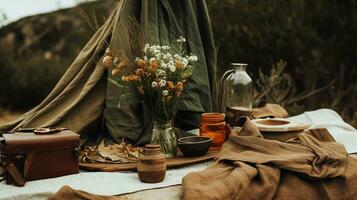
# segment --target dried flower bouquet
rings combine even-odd
[[[167,125],[172,121],[177,110],[177,106],[186,84],[187,80],[192,74],[192,68],[191,63],[198,60],[197,56],[192,54],[187,55],[183,49],[186,39],[181,36],[177,41],[178,50],[174,51],[172,47],[163,45],[163,46],[153,44],[145,44],[142,57],[137,57],[131,61],[128,57],[114,55],[108,47],[103,62],[104,66],[111,69],[112,75],[116,78],[111,80],[115,84],[127,86],[134,89],[147,107],[154,122],[154,128],[151,143],[159,143],[161,147],[168,157],[176,156],[176,139],[173,133],[172,127]],[[125,98],[121,97],[121,100]]]
[[[145,44],[143,57],[138,57],[133,61],[125,57],[116,57],[108,48],[107,50],[103,62],[106,67],[111,68],[113,76],[116,77],[115,82],[123,84],[136,89],[146,106],[147,106],[154,121],[163,123],[171,120],[177,110],[176,106],[183,92],[186,81],[192,75],[192,69],[191,62],[197,61],[197,56],[193,55],[185,55],[183,48],[183,44],[187,41],[182,37],[176,40],[179,45],[179,52],[175,53],[170,46],[165,46]]]

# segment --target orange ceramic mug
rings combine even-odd
[[[230,133],[230,129],[229,124],[225,122],[225,115],[221,113],[205,113],[201,115],[200,130],[200,135],[203,136],[207,136],[211,138],[212,138],[212,144],[210,149],[220,149],[222,145],[226,140],[228,137]]]

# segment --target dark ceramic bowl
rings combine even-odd
[[[212,143],[212,139],[208,137],[202,136],[189,136],[187,137],[183,137],[178,139],[178,146],[181,151],[184,155],[185,156],[189,157],[200,156],[205,155],[208,151]]]

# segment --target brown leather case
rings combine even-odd
[[[69,130],[65,130],[45,135],[39,135],[32,132],[28,133],[21,132],[17,132],[10,134],[3,134],[2,158],[4,162],[4,171],[5,179],[7,184],[13,184],[19,186],[23,186],[27,180],[28,181],[55,177],[78,173],[79,171],[78,159],[79,147],[79,135]]]

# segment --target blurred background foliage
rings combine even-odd
[[[281,88],[274,86],[281,94],[275,94],[276,97],[287,92],[292,93],[280,103],[285,105],[291,114],[295,114],[307,110],[317,109],[323,107],[331,108],[337,111],[352,124],[357,125],[357,55],[357,36],[357,0],[351,0],[342,1],[336,0],[309,1],[305,0],[269,0],[265,1],[249,0],[211,0],[207,1],[210,12],[216,43],[218,47],[218,65],[221,66],[220,74],[227,69],[232,61],[249,63],[248,69],[254,80],[259,80],[259,71],[273,78],[271,71],[272,66],[277,67],[280,59],[285,61],[284,71],[275,70],[278,79],[268,82],[257,85],[257,90],[266,88],[270,84],[280,82],[280,86],[288,83],[289,87]],[[275,101],[268,94],[267,101]],[[292,77],[293,83],[288,77]],[[265,83],[265,87],[260,87]]]
[[[350,123],[357,127],[357,55],[357,0],[347,0],[343,1],[335,0],[310,1],[306,0],[268,0],[264,1],[250,0],[206,0],[210,15],[218,52],[219,77],[228,69],[231,62],[244,62],[249,64],[248,70],[256,85],[256,104],[267,101],[283,104],[291,114],[297,114],[307,110],[311,110],[325,107],[334,109],[338,112]],[[92,29],[85,23],[94,13],[101,23],[109,15],[115,4],[116,0],[102,0],[95,2],[82,3],[74,8],[24,18],[0,29],[0,104],[2,108],[21,111],[26,110],[38,104],[51,90],[93,33]],[[1,14],[0,25],[6,15]]]

